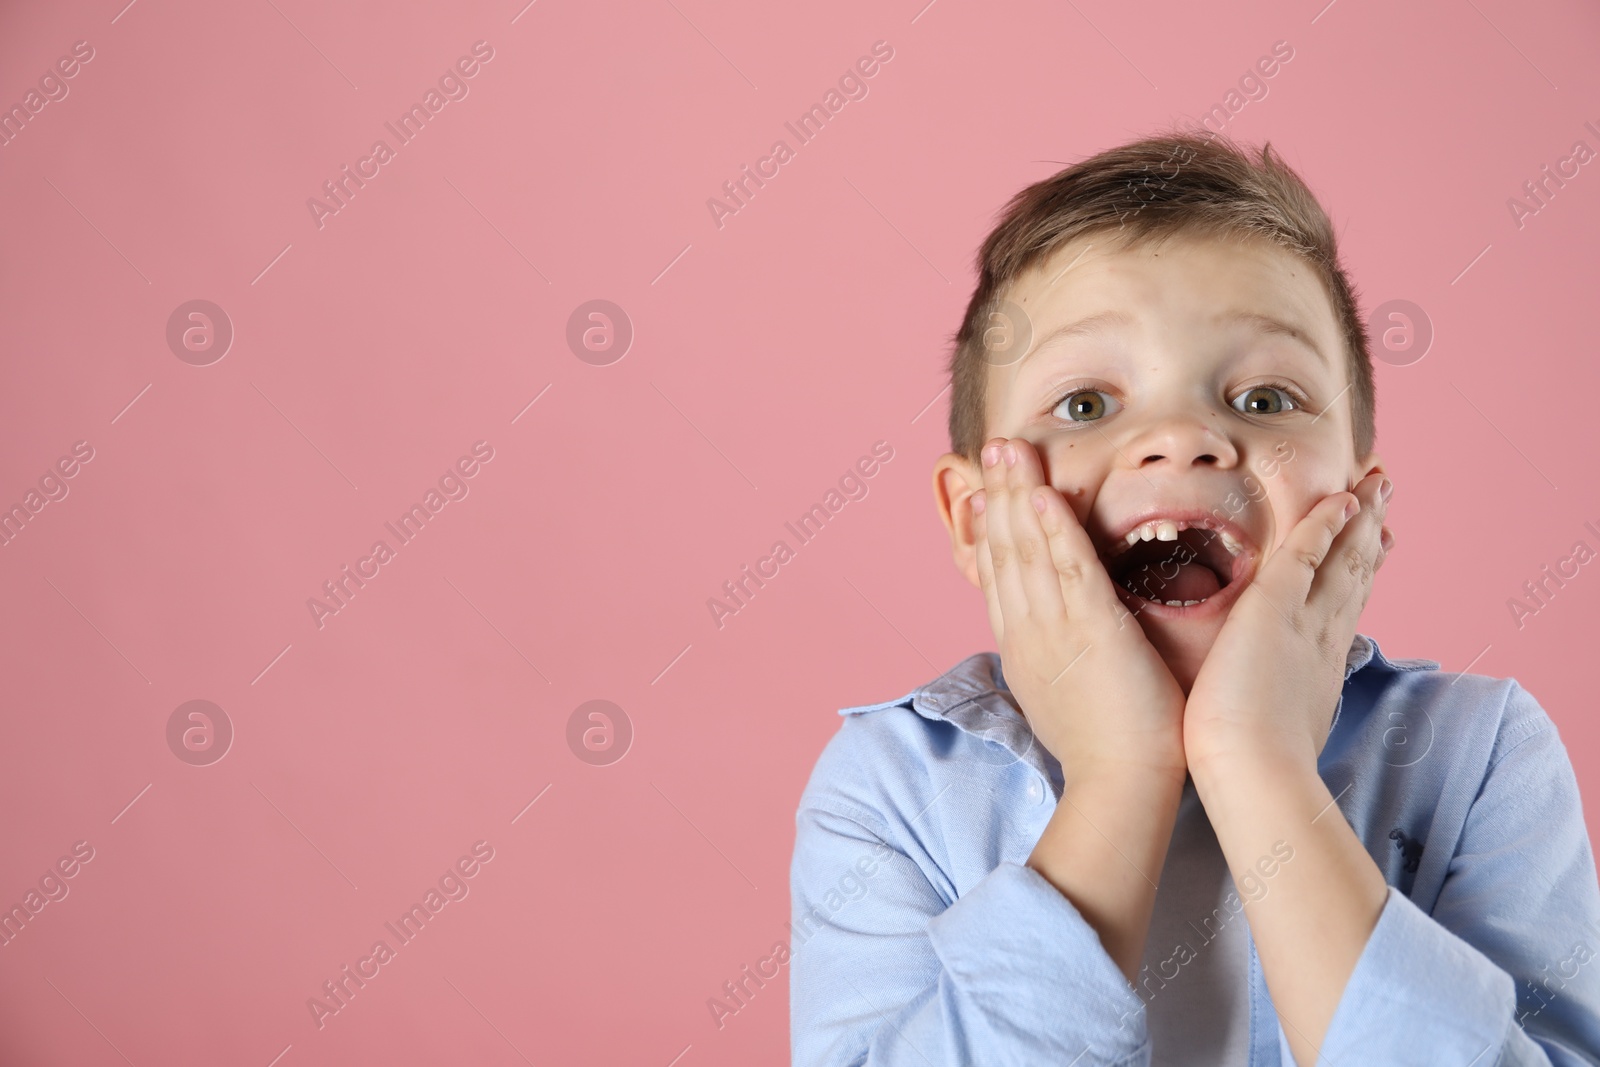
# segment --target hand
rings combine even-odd
[[[1268,559],[1232,608],[1190,689],[1183,730],[1187,761],[1196,773],[1241,755],[1283,759],[1314,774],[1344,685],[1345,660],[1375,577],[1394,541],[1383,521],[1388,505],[1379,490],[1387,478],[1378,470],[1357,484],[1354,493],[1340,492],[1321,499]],[[1354,501],[1361,509],[1347,520],[1344,509]]]
[[[973,495],[978,570],[1007,683],[1039,742],[1060,762],[1067,782],[1114,767],[1183,775],[1183,693],[1173,675],[1120,600],[1090,538],[1061,494],[1044,482],[1041,462],[1029,441],[995,437],[983,449],[984,488]]]

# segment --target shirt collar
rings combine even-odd
[[[1006,762],[1021,760],[1039,769],[1047,778],[1059,784],[1059,764],[1038,744],[1019,709],[1015,705],[1005,682],[998,653],[982,651],[963,660],[940,677],[895,700],[840,709],[841,716],[908,705],[925,719],[947,722],[997,745],[1008,754],[1000,757]],[[1365,668],[1405,671],[1436,669],[1441,665],[1437,661],[1422,659],[1388,659],[1373,638],[1357,632],[1346,655],[1345,682]],[[1344,703],[1342,695],[1329,730],[1336,726]]]
[[[982,652],[968,657],[939,677],[896,699],[840,709],[840,715],[869,712],[908,704],[927,718],[950,718],[951,713],[964,706],[1009,690],[1005,683],[999,655],[993,652]],[[1375,660],[1385,667],[1396,666],[1381,651],[1376,641],[1365,634],[1356,633],[1346,657],[1345,681]],[[1433,661],[1400,661],[1405,670],[1412,663],[1425,663],[1438,667]]]

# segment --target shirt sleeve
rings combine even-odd
[[[1393,886],[1324,1039],[1321,1052],[1333,1063],[1396,1064],[1454,1063],[1476,1067],[1594,1067],[1600,1063],[1600,888],[1575,774],[1556,727],[1534,698],[1513,681],[1503,722],[1522,735],[1491,766],[1472,806],[1431,916]]]
[[[1151,1056],[1143,1003],[1072,903],[1032,868],[1006,861],[950,903],[909,855],[890,844],[888,832],[868,828],[869,814],[830,811],[813,804],[800,808],[791,877],[790,989],[792,1062],[797,1067],[926,1067],[945,1064],[1032,1065],[1047,1063],[1148,1067]]]

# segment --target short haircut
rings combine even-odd
[[[949,425],[952,450],[975,463],[986,436],[985,417],[988,366],[984,340],[1012,283],[1063,245],[1083,236],[1103,237],[1123,248],[1157,246],[1177,235],[1265,239],[1308,261],[1325,285],[1344,343],[1356,456],[1366,456],[1374,445],[1376,402],[1367,331],[1358,308],[1359,294],[1340,263],[1333,225],[1309,188],[1267,143],[1257,152],[1201,127],[1176,127],[1170,132],[1110,148],[1019,191],[1010,201],[977,256],[978,282],[954,341],[948,366],[952,391]]]

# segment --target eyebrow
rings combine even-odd
[[[1097,335],[1109,332],[1115,328],[1127,328],[1134,324],[1134,318],[1125,311],[1107,310],[1055,328],[1034,344],[1018,363],[1018,367],[1039,350],[1071,338]],[[1291,323],[1263,313],[1237,309],[1220,314],[1219,319],[1226,324],[1245,324],[1267,335],[1284,336],[1299,343],[1316,356],[1326,366],[1329,360],[1305,330]]]

